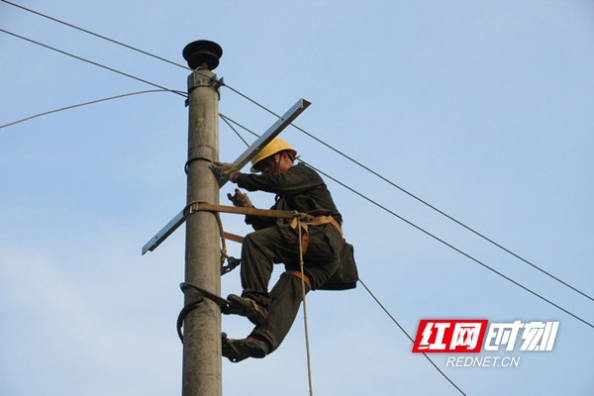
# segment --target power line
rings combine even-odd
[[[101,99],[91,101],[73,105],[49,111],[41,113],[18,120],[4,125],[0,125],[0,129],[21,123],[32,119],[51,114],[84,106],[98,103],[130,96],[148,93],[161,92],[167,92],[171,90],[159,90],[149,90],[141,91],[118,95]]]
[[[407,337],[414,345],[414,340],[402,326],[385,307],[363,281],[359,277],[359,281],[369,294],[376,302],[380,307],[390,318],[397,326]],[[463,395],[467,395],[440,369],[426,353],[422,353],[424,356],[439,373]]]
[[[560,279],[510,250],[479,232],[458,220],[424,200],[391,181],[385,177],[347,155],[316,137],[308,132],[297,126],[293,125],[298,130],[342,156],[396,188],[425,205],[459,225],[514,257],[522,261],[537,270],[594,302],[592,297]]]
[[[92,31],[50,16],[28,8],[13,3],[6,0],[1,0],[10,5],[14,6],[42,17],[80,31],[131,50],[153,58],[186,70],[193,70],[190,68],[182,64],[178,63],[144,50],[138,48],[110,38]],[[224,85],[222,81],[219,81],[220,85]],[[50,49],[51,47],[40,44]],[[118,71],[109,69],[116,72]],[[196,69],[194,72],[198,72]],[[129,77],[136,78],[131,76]]]
[[[249,147],[249,145],[248,143],[241,135],[231,124],[236,122],[232,120],[220,113],[219,112],[219,117],[230,127],[245,145]],[[250,130],[250,132],[254,134],[254,132],[251,132]]]
[[[179,93],[181,91],[172,90],[166,87],[162,86],[132,75],[107,66],[98,63],[81,57],[59,49],[37,41],[28,38],[6,30],[0,28],[0,32],[2,32],[18,38],[43,47],[57,52],[87,63],[97,66],[116,73],[133,79],[144,83],[161,89],[167,91],[175,93],[182,96],[186,96]]]
[[[411,226],[457,252],[510,282],[539,298],[564,312],[594,329],[594,325],[549,300],[525,286],[507,276],[474,257],[428,231],[382,205],[329,175],[309,164],[307,164],[325,176],[356,194],[385,211],[396,217]]]
[[[129,49],[143,54],[154,58],[173,65],[183,68],[187,70],[192,70],[188,67],[183,65],[169,60],[159,56],[115,40],[80,27],[58,19],[14,3],[10,2],[6,0],[1,0],[8,4],[21,9],[45,18],[94,36]]]
[[[184,65],[167,59],[152,53],[124,43],[86,29],[39,12],[11,2],[6,0],[2,0],[3,2],[39,16],[64,25],[112,43],[153,58],[181,68],[192,71],[192,69]],[[161,88],[160,86],[116,70],[65,52],[27,38],[5,31],[4,32],[23,39],[45,47],[86,62],[88,62],[115,72],[152,85]],[[216,81],[221,85],[225,85],[223,81]],[[179,93],[179,91],[172,91],[171,92]],[[196,69],[194,72],[198,72]]]

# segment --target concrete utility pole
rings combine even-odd
[[[183,210],[142,247],[142,254],[155,249],[182,224],[186,222],[185,280],[183,287],[184,295],[184,308],[191,308],[183,320],[183,351],[182,396],[222,396],[221,321],[221,308],[209,298],[203,298],[203,294],[208,292],[219,297],[221,293],[221,272],[220,231],[217,219],[213,213],[198,210],[190,214]],[[218,180],[209,165],[219,159],[218,108],[220,82],[212,71],[218,66],[222,51],[219,45],[210,41],[200,40],[188,44],[183,51],[183,55],[193,72],[188,78],[188,96],[189,116],[187,178],[187,206],[199,202],[219,205],[220,188],[226,181],[222,179]],[[252,158],[311,104],[306,99],[300,99],[242,154],[232,163],[240,169],[244,167]],[[190,285],[202,290],[197,293]]]
[[[211,41],[201,40],[188,44],[183,51],[183,55],[193,72],[188,78],[189,129],[188,134],[187,193],[187,203],[201,201],[219,205],[219,187],[217,179],[209,167],[211,162],[219,159],[218,107],[219,95],[219,86],[216,76],[212,71],[218,66],[222,51],[219,45]],[[184,325],[182,388],[182,396],[222,396],[221,329],[221,312],[219,307],[209,299],[205,300],[185,318]],[[186,220],[185,282],[219,295],[221,290],[220,232],[216,218],[212,213],[199,211],[189,216]],[[197,296],[187,290],[185,294],[185,305],[196,301]]]

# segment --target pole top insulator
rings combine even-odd
[[[187,45],[183,50],[183,57],[187,62],[189,67],[193,70],[201,66],[206,68],[209,70],[214,70],[219,64],[219,60],[222,56],[223,50],[217,43],[206,40],[198,40]]]

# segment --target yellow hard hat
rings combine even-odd
[[[298,153],[285,141],[279,138],[275,138],[267,144],[264,148],[258,152],[251,162],[252,166],[251,171],[253,172],[257,172],[256,165],[261,161],[280,152],[289,151],[294,158]]]

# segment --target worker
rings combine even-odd
[[[275,203],[271,209],[315,214],[315,218],[302,228],[303,242],[299,242],[299,227],[296,221],[283,221],[268,217],[246,216],[246,223],[252,225],[255,231],[245,236],[241,254],[241,281],[243,290],[240,296],[232,294],[227,298],[230,303],[229,313],[245,316],[256,326],[250,335],[243,339],[230,339],[223,333],[222,354],[234,363],[250,357],[262,358],[277,349],[289,331],[297,315],[304,294],[303,283],[306,293],[323,285],[336,271],[339,265],[343,241],[341,232],[342,218],[324,181],[316,171],[302,163],[294,164],[297,153],[288,143],[276,137],[260,151],[252,160],[251,174],[243,173],[232,164],[215,162],[212,167],[221,176],[249,191],[261,191],[276,194]],[[234,196],[227,195],[235,206],[253,207],[248,195],[236,188]],[[268,287],[273,268],[276,263],[284,263],[285,271],[269,293]],[[300,245],[303,250],[304,276],[302,280],[300,265]]]

